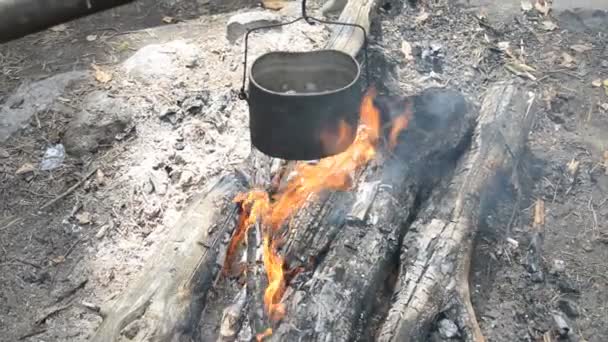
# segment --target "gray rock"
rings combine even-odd
[[[234,43],[239,39],[245,35],[248,30],[268,25],[276,24],[281,22],[281,17],[277,14],[269,11],[257,10],[255,11],[239,13],[232,16],[229,20],[227,26],[227,38],[229,42]]]
[[[579,310],[575,302],[571,300],[564,298],[558,300],[558,306],[562,312],[564,312],[567,316],[571,318],[575,318],[579,316]]]
[[[564,261],[559,259],[554,259],[550,270],[550,274],[557,275],[561,273],[565,272],[566,266]]]
[[[83,111],[79,112],[74,119],[69,125],[64,136],[63,143],[67,152],[75,156],[81,156],[88,153],[96,152],[100,145],[109,145],[115,140],[117,136],[125,131],[131,123],[133,114],[131,106],[122,98],[114,98],[104,91],[96,91],[87,95],[83,104]]]
[[[0,142],[6,141],[8,137],[26,125],[34,114],[38,112],[45,111],[50,108],[57,98],[64,94],[66,88],[75,82],[83,81],[91,77],[91,73],[84,71],[73,71],[60,74],[41,80],[21,85],[0,107]]]
[[[447,319],[443,319],[438,322],[438,331],[441,337],[445,339],[449,339],[457,337],[460,335],[459,332],[458,326],[452,321]]]
[[[198,55],[198,51],[195,46],[182,40],[178,40],[163,44],[154,44],[143,47],[121,65],[126,73],[131,76],[144,83],[151,84],[157,83],[162,80],[170,80],[179,75],[178,69],[186,68]]]

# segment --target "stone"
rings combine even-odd
[[[74,83],[91,79],[91,73],[86,71],[71,71],[33,82],[23,84],[10,96],[0,106],[0,142],[6,141],[8,137],[26,125],[34,114],[48,110],[55,103],[57,99],[63,95],[68,87]]]
[[[281,22],[281,17],[277,14],[269,11],[257,10],[256,11],[246,12],[235,14],[228,20],[226,37],[230,43],[234,43],[246,34],[248,30],[261,27],[263,26],[277,24]]]
[[[83,111],[79,112],[68,126],[63,139],[63,143],[66,151],[70,154],[77,157],[96,152],[101,145],[109,145],[116,139],[118,135],[124,132],[132,122],[133,112],[132,108],[125,99],[112,97],[107,93],[103,91],[94,91],[86,96],[83,102]]]
[[[574,282],[569,279],[558,279],[557,282],[557,286],[560,291],[561,292],[567,294],[579,294],[580,292],[579,288],[577,286]]]
[[[564,260],[554,259],[550,270],[550,274],[555,275],[557,275],[564,272],[566,268]]]
[[[192,171],[188,170],[186,170],[181,173],[179,183],[180,187],[184,190],[191,186],[195,183],[194,180],[195,175]]]
[[[458,337],[460,335],[459,333],[458,326],[452,321],[447,319],[443,319],[438,322],[438,330],[441,337],[445,339],[450,339]]]
[[[558,306],[562,312],[566,314],[567,316],[571,318],[575,318],[579,316],[580,314],[579,310],[575,302],[571,300],[564,298],[558,300]]]
[[[207,105],[209,98],[209,92],[204,91],[200,93],[193,96],[187,97],[181,102],[181,109],[185,112],[189,114],[194,115],[201,113],[202,109]]]
[[[172,117],[174,118],[176,114],[180,113],[180,109],[179,107],[175,105],[170,105],[172,106],[166,106],[159,111],[159,118],[162,119],[166,119],[173,123]]]
[[[182,73],[178,69],[186,68],[190,64],[193,59],[196,59],[199,51],[195,45],[188,43],[184,40],[177,40],[166,43],[147,45],[139,50],[122,64],[123,70],[129,75],[141,82],[149,84],[154,84],[164,80],[171,80]]]

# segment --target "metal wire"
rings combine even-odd
[[[283,23],[267,25],[254,28],[248,30],[245,35],[244,50],[243,73],[243,77],[242,86],[239,93],[239,98],[243,100],[247,99],[246,87],[247,75],[248,49],[249,35],[256,31],[278,27],[290,25],[302,20],[306,21],[308,24],[313,25],[317,22],[322,24],[348,26],[358,28],[363,32],[363,45],[365,64],[366,81],[368,86],[371,85],[369,68],[367,31],[364,27],[358,24],[324,20],[308,16],[306,8],[306,0],[302,0],[302,4],[301,8],[302,16],[291,21]]]

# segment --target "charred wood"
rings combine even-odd
[[[459,162],[451,180],[436,188],[405,235],[401,250],[401,260],[399,280],[394,296],[395,301],[378,336],[378,341],[426,341],[430,327],[440,313],[456,322],[465,340],[478,342],[485,341],[476,319],[471,302],[468,277],[473,243],[480,221],[484,219],[484,214],[481,210],[494,196],[492,183],[504,175],[512,176],[520,163],[527,137],[535,117],[534,104],[534,95],[526,92],[513,83],[492,85],[485,95],[480,111],[479,120],[470,149]]]

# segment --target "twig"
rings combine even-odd
[[[12,260],[26,265],[27,265],[31,266],[35,268],[39,269],[43,268],[41,266],[35,263],[25,260],[19,258],[15,258]]]
[[[69,297],[70,297],[76,293],[81,289],[83,289],[88,282],[88,279],[85,279],[81,281],[75,286],[68,290],[58,296],[55,302],[58,303]]]
[[[9,228],[18,223],[23,219],[21,218],[16,218],[10,221],[8,219],[5,221],[4,222],[0,221],[0,223],[2,223],[5,225],[0,226],[0,231],[2,231]],[[7,221],[9,221],[9,222],[5,224],[3,223]]]
[[[55,307],[51,309],[45,314],[43,316],[36,320],[35,324],[38,325],[45,323],[47,319],[71,307],[72,303],[71,302],[67,304],[62,306]]]
[[[97,167],[95,167],[85,175],[82,179],[67,190],[66,191],[44,205],[40,208],[41,211],[51,206],[62,199],[69,195],[79,187],[97,171]]]
[[[42,329],[33,330],[18,338],[18,340],[24,340],[31,337],[45,333],[48,330],[45,328],[40,328]]]

